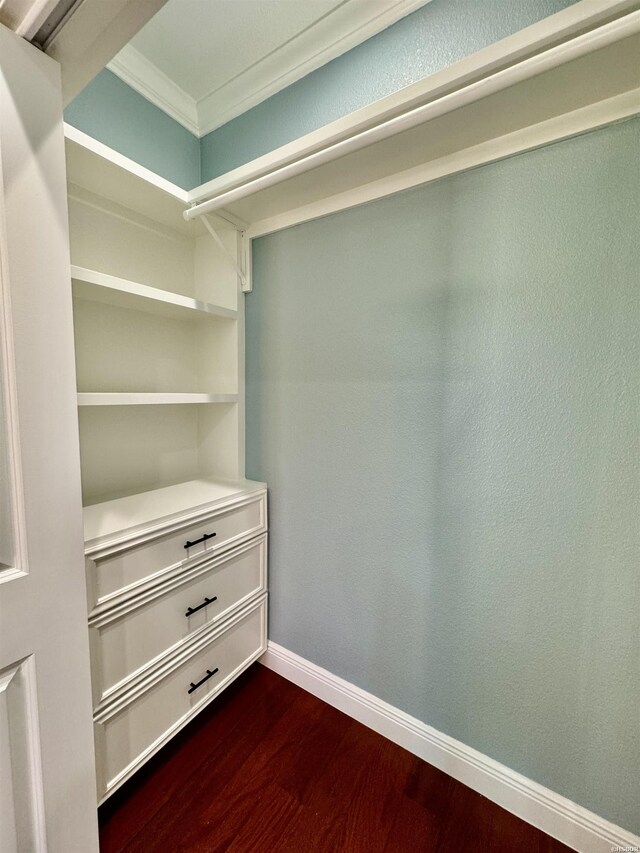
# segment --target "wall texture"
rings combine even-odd
[[[254,243],[254,292],[247,300],[247,475],[270,483],[271,639],[620,825],[640,832],[638,763],[640,496],[640,355],[639,120],[633,120],[261,239]]]
[[[576,0],[433,0],[425,6],[343,55],[201,139],[202,182],[211,179],[452,64],[468,55],[572,4]]]
[[[69,104],[64,113],[65,121],[184,189],[191,189],[200,184],[200,141],[180,124],[128,86],[106,68]]]

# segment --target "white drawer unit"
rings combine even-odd
[[[200,562],[178,573],[174,572],[154,583],[135,589],[133,594],[123,596],[116,606],[96,608],[89,618],[91,636],[94,703],[100,702],[125,680],[140,677],[140,671],[187,639],[228,617],[231,612],[266,591],[266,564],[267,550],[266,533],[223,554]]]
[[[89,624],[97,770],[98,800],[102,801],[266,649],[267,545],[266,486],[257,482],[200,480],[87,508],[85,519],[86,555],[88,578]]]
[[[149,534],[141,541],[139,536],[124,538],[89,549],[87,553],[87,585],[90,608],[114,600],[120,593],[147,584],[154,578],[158,579],[165,574],[186,569],[188,565],[208,559],[267,530],[266,494],[262,492],[239,498],[232,507],[219,508],[192,524],[176,529],[174,521],[168,529],[161,527]]]
[[[202,636],[197,644],[192,644],[170,658],[133,691],[115,697],[98,708],[94,716],[97,757],[98,795],[100,802],[121,784],[266,649],[266,600],[263,595],[259,600],[250,604],[217,629]]]

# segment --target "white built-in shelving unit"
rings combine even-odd
[[[244,390],[243,225],[226,213],[187,223],[182,215],[189,203],[185,192],[69,127],[66,140],[71,266],[91,668],[98,802],[106,798],[266,649],[267,513],[265,484],[244,480]]]
[[[78,398],[84,505],[107,503],[126,496],[202,478],[241,480],[243,476],[243,304],[238,273],[232,263],[241,264],[241,232],[237,222],[214,215],[211,220],[222,243],[223,249],[200,222],[185,223],[186,193],[143,169],[131,169],[98,143],[70,130],[67,140],[72,276]]]

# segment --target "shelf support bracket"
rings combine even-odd
[[[253,288],[252,281],[252,238],[249,237],[245,230],[241,234],[241,248],[242,268],[244,272],[245,279],[243,280],[242,287],[242,292],[251,292]]]
[[[222,240],[205,213],[200,216],[201,219],[206,229],[213,238],[222,252],[224,256],[240,278],[242,291],[247,292],[251,290],[251,286],[247,279],[247,277],[243,268],[246,263],[246,254],[244,248],[245,239],[243,234],[241,234],[242,241],[241,262],[239,266],[235,259],[225,246]]]

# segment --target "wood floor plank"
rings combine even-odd
[[[291,822],[302,809],[298,800],[278,785],[272,783],[260,795],[260,809],[251,808],[249,816],[242,828],[228,846],[219,849],[216,853],[249,853],[249,851],[274,851],[288,829]]]
[[[496,853],[492,845],[492,815],[488,805],[494,805],[459,782],[453,781],[449,789],[435,853]],[[508,848],[500,848],[501,853],[508,853]]]
[[[426,810],[414,800],[403,795],[399,798],[398,809],[389,830],[385,846],[384,853],[434,853],[440,833],[443,815]]]
[[[396,816],[391,826],[384,853],[400,853],[418,851],[424,851],[430,853],[435,850],[448,804],[448,800],[454,780],[438,769],[412,756],[413,760],[408,778],[400,799]]]
[[[315,777],[321,772],[330,754],[332,745],[337,745],[350,722],[349,718],[321,703],[314,696],[300,690],[298,696],[272,729],[268,738],[263,741],[247,759],[246,773],[254,777],[263,778],[265,782],[275,781],[299,800],[304,799],[306,789],[313,785]],[[243,768],[239,768],[238,776],[243,777]],[[327,739],[327,744],[323,746],[322,739]]]
[[[297,799],[277,785],[280,763],[298,742],[298,731],[306,725],[306,715],[318,701],[300,690],[293,703],[282,710],[270,726],[268,736],[260,739],[240,763],[236,760],[233,773],[227,773],[223,786],[212,787],[210,775],[199,777],[200,788],[205,783],[204,791],[215,790],[215,796],[207,803],[200,794],[196,795],[200,819],[199,824],[190,824],[185,830],[180,848],[185,850],[194,849],[203,825],[216,827],[216,842],[212,850],[226,850],[243,831],[245,827],[255,816],[255,804],[260,802],[260,812],[265,820],[264,798],[275,798],[278,806],[289,801],[297,807]],[[290,807],[291,817],[295,810]]]
[[[214,812],[209,812],[209,817],[203,815],[196,832],[189,833],[179,840],[174,840],[171,853],[244,853],[251,851],[269,851],[274,849],[301,808],[297,800],[276,784],[264,785],[248,779],[247,784],[226,799],[225,812],[219,816]]]
[[[404,787],[414,759],[411,755],[370,730],[352,722],[334,755],[317,779],[304,802],[304,808],[292,825],[290,831],[276,850],[289,853],[312,848],[317,851],[382,851],[393,819],[397,810],[397,791]]]
[[[215,713],[205,711],[180,733],[100,808],[101,834],[101,853],[119,853],[141,829],[151,822],[165,803],[176,796],[187,778],[194,772],[223,732],[230,733],[235,726],[243,724],[245,715],[237,707],[236,697],[241,694],[248,703],[268,701],[268,696],[273,687],[273,681],[264,675],[263,668],[259,667],[255,672],[243,674],[227,691],[214,701]]]
[[[443,814],[448,806],[451,789],[456,782],[453,778],[437,768],[413,756],[413,763],[404,792],[405,796],[419,804],[425,811],[435,814]]]
[[[353,799],[361,788],[363,764],[372,741],[368,732],[351,721],[336,751],[334,759],[317,778],[297,818],[292,822],[288,832],[276,850],[280,853],[298,853],[303,850],[312,850],[316,853],[336,853],[344,848],[347,815]]]
[[[211,712],[205,711],[180,733],[100,808],[101,832],[101,853],[117,853],[150,821],[166,802],[175,797],[188,777],[196,770],[214,744],[224,735],[230,736],[235,727],[246,724],[247,715],[254,704],[267,702],[274,685],[273,680],[265,676],[264,668],[258,666],[254,672],[245,673],[223,694],[214,701]],[[235,700],[238,694],[244,696],[241,708]]]
[[[372,853],[384,853],[390,830],[399,808],[399,794],[406,786],[415,761],[415,756],[375,733],[374,745],[364,764],[360,787],[351,804],[346,821],[344,848],[355,853],[361,849],[362,840],[366,838],[367,848]]]
[[[277,761],[272,762],[272,771],[277,782],[301,803],[306,803],[318,779],[333,758],[351,722],[348,716],[312,697],[312,701],[301,720],[302,726],[292,725],[285,747],[280,751]]]
[[[254,690],[249,703],[244,696],[241,703],[231,702],[225,706],[224,720],[220,720],[215,707],[203,711],[207,719],[207,737],[204,744],[200,737],[202,730],[187,733],[185,751],[194,758],[192,764],[179,750],[174,750],[161,769],[162,781],[169,785],[171,789],[155,790],[156,804],[146,809],[147,813],[153,811],[153,818],[145,824],[140,819],[138,830],[123,848],[131,853],[166,853],[175,843],[174,839],[182,839],[186,831],[193,836],[193,815],[197,815],[195,822],[196,832],[201,820],[220,790],[226,789],[230,781],[243,765],[246,759],[268,736],[280,717],[298,697],[298,690],[279,685],[276,690]],[[144,789],[136,800],[144,799]]]
[[[426,763],[270,671],[256,664],[206,709],[100,809],[101,853],[455,853],[572,853],[565,847]]]

